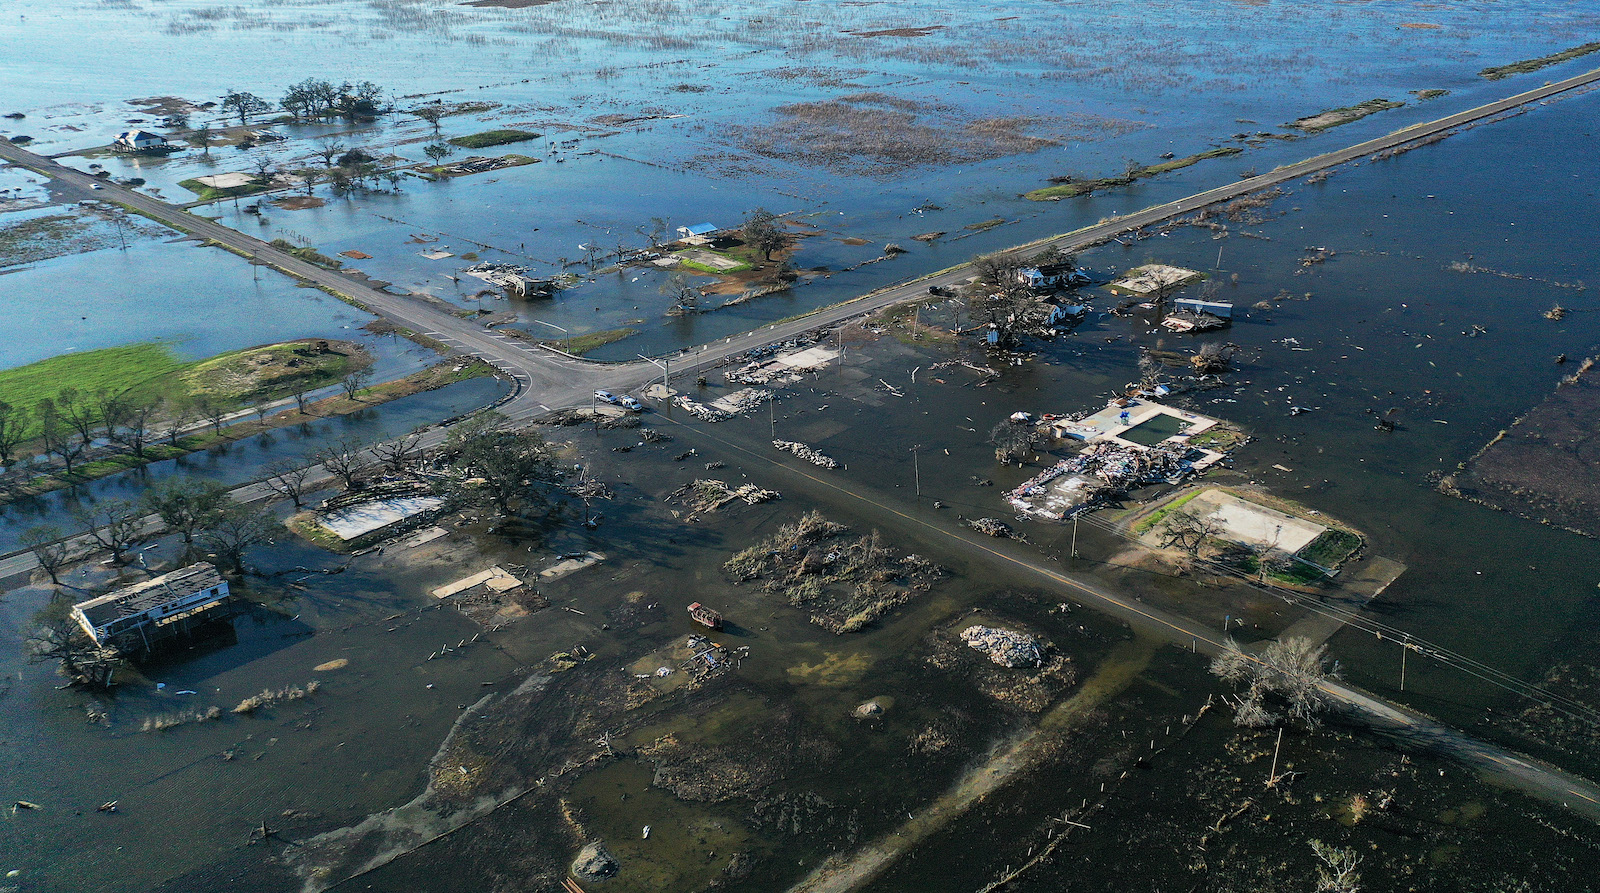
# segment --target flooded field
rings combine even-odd
[[[589,890],[1030,890],[1311,888],[1328,877],[1369,889],[1580,890],[1600,864],[1590,820],[1560,802],[1487,783],[1457,760],[1464,739],[1600,776],[1599,552],[1588,537],[1449,495],[1463,461],[1507,475],[1549,434],[1579,467],[1593,382],[1557,386],[1595,352],[1590,137],[1600,120],[1594,92],[1577,92],[1403,153],[1355,162],[1193,224],[1153,228],[1083,252],[1085,321],[1011,351],[985,351],[982,313],[965,299],[938,295],[821,333],[815,366],[765,396],[715,370],[671,385],[698,404],[747,408],[729,419],[657,398],[616,424],[539,425],[566,493],[506,519],[481,499],[375,541],[341,543],[278,531],[234,584],[242,608],[223,633],[130,669],[109,695],[73,689],[23,649],[53,596],[47,575],[12,574],[0,599],[0,794],[0,890]],[[175,203],[198,201],[197,176],[320,169],[319,150],[362,148],[397,177],[337,195],[325,181],[196,207],[245,233],[319,251],[372,278],[549,340],[637,330],[589,354],[610,361],[702,344],[1018,244],[1207,188],[1581,71],[1593,56],[1500,82],[1478,71],[1582,44],[1597,22],[1587,9],[1541,4],[1185,4],[773,5],[360,2],[59,4],[0,23],[0,45],[28,46],[33,74],[7,97],[0,133]],[[366,331],[367,313],[134,216],[57,202],[37,177],[0,169],[0,369],[97,347],[161,340],[186,360],[295,337],[356,339],[390,379],[435,360],[427,346]],[[1031,441],[1003,463],[1008,419],[1094,412],[1142,381],[1171,385],[1169,404],[1221,420],[1247,437],[1204,480],[1360,533],[1363,550],[1331,580],[1287,588],[1155,550],[1136,525],[1179,485],[1144,486],[1074,523],[1021,518],[1003,497],[1081,445]],[[485,377],[103,479],[0,509],[0,553],[20,548],[23,528],[185,476],[242,485],[343,437],[375,443],[491,403],[510,386]],[[1381,736],[1341,709],[1282,731],[1234,724],[1236,689],[1206,672],[1223,630],[1254,653],[1281,636],[1326,646],[1344,682],[1457,729],[1460,739]],[[686,268],[627,259],[682,225],[734,227],[758,206],[782,214],[794,286],[707,313],[672,313]],[[393,107],[450,113],[231,125],[213,103],[229,88],[276,99],[291,82],[337,76],[377,82]],[[1203,273],[1175,295],[1232,303],[1229,328],[1177,335],[1105,285],[1146,263]],[[61,590],[74,599],[204,556],[171,533],[141,544],[127,567],[91,560],[65,569]],[[215,126],[218,142],[158,157],[101,152],[111,134],[175,114]],[[434,179],[424,148],[508,127],[538,136],[441,157],[522,153],[535,163]],[[1218,146],[1244,150],[1058,203],[1021,197],[1051,182],[1082,182]],[[511,262],[563,285],[547,299],[485,295],[467,265]],[[1228,370],[1198,381],[1179,370],[1204,343],[1231,344]],[[417,472],[454,498],[483,484],[438,460]],[[688,280],[734,298],[751,282],[691,269]],[[1154,444],[1184,427],[1161,415],[1126,433]],[[85,52],[127,75],[83,83]],[[1561,492],[1554,462],[1538,481]],[[337,496],[326,480],[304,502]]]

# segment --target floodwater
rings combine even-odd
[[[450,418],[470,413],[509,392],[509,384],[498,378],[488,377],[464,381],[390,401],[358,412],[277,429],[187,455],[147,465],[67,489],[13,500],[0,507],[0,549],[9,552],[21,548],[20,532],[40,523],[71,530],[70,512],[74,506],[104,499],[136,499],[150,486],[174,477],[198,477],[233,486],[257,480],[268,474],[267,468],[280,461],[307,463],[313,453],[330,443],[347,440],[364,444],[377,443]]]
[[[1090,612],[1049,613],[1066,598],[939,535],[957,517],[1008,517],[999,495],[1037,469],[997,467],[986,432],[1012,412],[1091,409],[1138,377],[1139,346],[1180,350],[1196,341],[1098,314],[982,389],[969,371],[928,367],[971,347],[851,340],[845,357],[767,412],[709,427],[668,411],[648,422],[677,439],[620,455],[638,433],[558,430],[618,491],[599,530],[459,530],[431,547],[344,559],[289,540],[254,557],[263,570],[307,569],[252,581],[235,639],[152,668],[106,703],[109,726],[86,722],[87,695],[56,689],[50,670],[0,648],[0,757],[9,796],[43,805],[0,822],[0,850],[22,889],[297,889],[303,881],[278,856],[420,796],[441,743],[458,719],[518,715],[518,690],[546,657],[580,642],[599,656],[531,724],[502,732],[488,762],[524,783],[611,726],[577,731],[586,685],[692,630],[681,608],[695,598],[722,606],[753,655],[727,683],[616,719],[623,753],[674,732],[690,742],[747,744],[771,727],[808,746],[772,794],[819,796],[805,809],[681,801],[652,786],[647,765],[624,758],[551,793],[531,795],[356,882],[363,889],[511,889],[557,873],[575,850],[557,796],[625,862],[618,889],[698,889],[720,877],[734,848],[758,858],[746,889],[782,889],[824,858],[887,834],[1027,721],[925,664],[929,636],[976,608],[1038,628],[1091,674],[1129,633]],[[799,266],[840,269],[898,240],[911,254],[725,312],[662,323],[661,276],[607,275],[522,314],[582,333],[642,319],[644,333],[599,355],[660,351],[773,320],[1007,244],[1065,230],[1526,87],[1476,82],[1477,68],[1580,43],[1589,13],[1530,4],[1428,9],[1337,4],[1170,6],[1015,4],[805,8],[818,24],[795,24],[791,8],[624,7],[551,5],[516,11],[400,3],[233,6],[60,3],[0,24],[0,49],[27,42],[38,70],[7,100],[30,115],[2,132],[29,132],[51,151],[91,147],[131,117],[131,96],[213,97],[222,81],[268,94],[344,55],[339,76],[506,104],[506,110],[446,120],[447,134],[520,123],[581,145],[531,166],[256,218],[214,209],[246,230],[375,255],[357,266],[376,277],[464,302],[452,264],[416,255],[436,245],[552,266],[586,240],[628,234],[651,216],[728,222],[757,204],[792,211],[826,233],[801,244]],[[1364,531],[1372,551],[1409,568],[1369,609],[1390,624],[1526,680],[1587,652],[1600,566],[1593,542],[1435,493],[1430,475],[1449,471],[1555,386],[1554,356],[1593,353],[1591,272],[1594,190],[1586,162],[1600,111],[1593,93],[1564,99],[1386,161],[1347,166],[1320,184],[1291,183],[1260,224],[1233,225],[1226,240],[1196,227],[1088,252],[1081,260],[1103,277],[1151,260],[1207,271],[1242,314],[1222,337],[1245,348],[1224,388],[1195,395],[1194,408],[1241,425],[1255,437],[1217,481],[1255,481]],[[8,366],[50,355],[29,333],[43,307],[81,349],[159,336],[193,357],[264,341],[355,331],[363,315],[221,253],[144,239],[7,273],[0,316]],[[740,155],[718,133],[777,104],[869,89],[951,102],[965,117],[1030,104],[1155,125],[1036,153],[885,176]],[[727,580],[720,563],[810,507],[949,568],[936,588],[858,635],[833,637],[796,610]],[[1124,158],[1190,150],[1335,105],[1435,86],[1450,96],[1087,200],[1035,206],[1015,197],[1057,172],[1115,172]],[[1478,733],[1593,773],[1595,761],[1483,723],[1525,705],[1462,667],[1414,656],[1401,694],[1396,644],[1346,632],[1331,642],[1347,679]],[[1127,565],[1126,544],[1103,529],[1018,522],[1042,561],[1220,626],[1224,614],[1249,617],[1246,639],[1274,634],[1293,616],[1246,591],[1197,592],[1191,583]],[[559,553],[588,547],[608,553],[607,563],[541,589],[553,606],[465,646],[480,629],[426,592],[495,563],[541,566]],[[1165,649],[1116,715],[1186,712],[1209,688],[1195,660]],[[702,475],[778,488],[785,499],[685,525],[659,497]],[[329,424],[380,437],[493,395],[479,380]],[[330,433],[280,432],[172,464],[233,481]],[[933,837],[969,881],[999,869],[989,837]],[[110,63],[155,55],[179,61],[85,86],[71,60],[91,50]],[[22,588],[0,600],[4,641],[20,642],[45,593]],[[244,696],[316,680],[316,694],[244,717],[228,712]],[[344,136],[414,152],[428,127],[402,120]],[[846,464],[835,472],[776,458],[772,436],[804,441]],[[166,195],[203,165],[191,152],[139,172]],[[591,118],[655,106],[690,117],[637,123],[603,138]],[[144,719],[214,704],[224,718],[143,733]],[[1045,15],[1063,23],[1063,50],[1002,53],[1034,38]],[[1045,796],[1018,799],[1000,828],[1023,828],[1057,807]],[[949,22],[929,38],[838,36],[839,31]],[[916,756],[906,740],[937,725],[953,739],[943,758]],[[871,697],[892,705],[869,727],[849,712]],[[153,279],[172,285],[153,314],[140,288]],[[408,849],[405,809],[378,822]],[[974,235],[924,246],[908,236],[935,230]],[[220,74],[247,57],[258,85]],[[273,151],[301,153],[319,125]],[[1559,324],[1540,315],[1558,301],[1575,311]],[[262,823],[293,841],[250,842]],[[946,323],[963,311],[947,303],[923,318]],[[1399,431],[1376,431],[1373,417],[1393,410]],[[963,227],[994,216],[1014,222],[982,232]],[[96,485],[111,494],[138,487],[128,477]],[[163,541],[150,558],[175,561],[178,544]],[[1451,272],[1457,260],[1504,274]],[[902,878],[931,884],[924,861]]]

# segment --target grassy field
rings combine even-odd
[[[1504,65],[1484,68],[1479,73],[1481,77],[1492,80],[1502,79],[1515,74],[1526,73],[1534,71],[1600,51],[1600,42],[1590,42],[1553,54],[1532,59],[1522,60]]]
[[[1035,201],[1052,201],[1084,195],[1100,190],[1130,185],[1138,179],[1151,177],[1190,166],[1207,159],[1237,155],[1243,151],[1237,147],[1222,147],[1187,156],[1133,169],[1127,175],[1084,180],[1074,179],[1025,193],[1024,198]]]
[[[0,372],[0,400],[15,406],[32,407],[44,398],[53,398],[65,388],[74,388],[83,394],[103,390],[120,391],[146,383],[184,368],[186,364],[175,356],[167,345],[156,341],[63,355]]]
[[[245,196],[262,192],[270,188],[268,185],[252,182],[238,187],[219,189],[204,184],[195,179],[186,179],[179,181],[178,185],[196,194],[199,199],[208,201],[237,196]]]
[[[497,129],[448,139],[447,142],[456,146],[471,149],[476,149],[537,139],[541,134],[528,131],[512,129]]]
[[[578,335],[568,338],[543,339],[543,343],[575,355],[581,355],[604,346],[638,334],[639,330],[632,328],[619,328]]]

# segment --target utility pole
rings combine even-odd
[[[1078,558],[1078,552],[1076,548],[1076,543],[1078,531],[1079,512],[1073,513],[1073,527],[1071,544],[1070,557],[1074,560]]]
[[[775,398],[768,399],[769,409],[769,415],[770,435],[771,439],[776,440],[775,433]]]
[[[1407,653],[1410,649],[1409,636],[1407,636],[1405,641],[1402,642],[1402,662],[1400,678],[1400,691],[1405,692],[1406,665]]]

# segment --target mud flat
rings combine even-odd
[[[1596,381],[1595,359],[1585,360],[1578,372],[1563,380],[1551,396],[1499,434],[1472,458],[1461,464],[1459,473],[1445,477],[1439,484],[1439,491],[1590,537],[1600,537],[1600,433],[1593,421],[1600,412],[1600,381]]]

